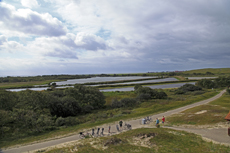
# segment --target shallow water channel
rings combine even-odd
[[[153,89],[160,89],[173,88],[177,88],[182,86],[186,84],[191,84],[195,85],[195,82],[190,82],[186,83],[178,83],[172,84],[156,85],[148,85],[143,87],[149,87]],[[134,87],[126,87],[122,88],[117,88],[109,89],[105,89],[99,90],[103,92],[119,91],[134,91]]]
[[[174,83],[176,84],[172,84],[156,85],[152,85],[146,86],[144,87],[149,87],[153,89],[158,89],[173,88],[177,88],[182,86],[187,83]],[[123,88],[119,88],[105,89],[99,90],[103,92],[118,91],[133,91],[134,89],[134,87],[125,87]],[[43,87],[41,88],[27,88],[30,90],[39,91],[46,90],[49,88],[47,87]],[[24,89],[7,89],[7,91],[17,92],[21,91],[26,90],[26,88]],[[63,88],[72,87],[74,86],[64,86],[60,87],[56,87],[59,88]],[[195,84],[195,82],[190,82],[187,84]]]

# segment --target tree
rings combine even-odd
[[[142,87],[142,85],[138,84],[136,84],[134,87],[134,91],[139,90],[137,89]]]
[[[151,89],[150,87],[140,87],[142,88],[138,88],[136,91],[136,92],[138,95],[138,97],[145,95],[146,99],[148,96],[149,94],[151,98],[154,99],[159,99],[166,98],[167,96],[167,94],[163,91],[159,92],[155,89]]]
[[[0,109],[5,110],[10,110],[12,111],[14,106],[16,105],[17,101],[17,97],[15,93],[3,90],[0,90]]]
[[[58,98],[54,98],[54,100],[50,102],[50,111],[53,116],[62,117],[75,116],[79,114],[80,114],[81,110],[81,108],[77,100],[72,97],[66,96],[61,99]]]

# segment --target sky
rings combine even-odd
[[[0,76],[12,76],[66,74],[91,74],[114,73],[132,73],[155,72],[198,69],[207,68],[230,68],[230,0],[121,0],[0,0]]]

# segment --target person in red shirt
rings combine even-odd
[[[164,115],[162,119],[163,127],[164,125],[165,119]]]

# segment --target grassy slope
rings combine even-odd
[[[47,150],[40,150],[40,152],[55,153],[60,152],[65,153],[72,152],[87,153],[85,152],[100,153],[109,153],[107,152],[116,153],[121,153],[119,152],[126,153],[134,152],[141,153],[146,152],[151,153],[156,152],[160,153],[177,152],[188,152],[195,153],[193,152],[202,153],[207,153],[211,152],[220,153],[228,153],[230,148],[222,145],[214,144],[213,143],[204,141],[200,136],[191,133],[187,133],[182,131],[176,131],[168,129],[164,129],[160,128],[159,129],[153,128],[154,129],[149,128],[147,129],[143,128],[141,129],[137,129],[126,132],[113,136],[97,138],[89,138],[78,141],[68,145],[64,147]]]
[[[211,125],[219,123],[224,123],[227,121],[224,119],[229,112],[230,108],[230,95],[226,93],[222,96],[222,97],[208,104],[195,107],[182,112],[184,114],[174,115],[172,116],[167,119],[170,123],[171,124],[179,125],[181,124],[200,125]],[[204,111],[206,112],[199,114],[195,114],[198,112],[202,112],[200,111]]]
[[[203,74],[207,72],[210,72],[216,74],[222,74],[220,73],[230,74],[230,68],[208,68],[204,69],[201,69],[191,70],[183,72],[184,73],[188,74],[199,73],[203,73]]]

